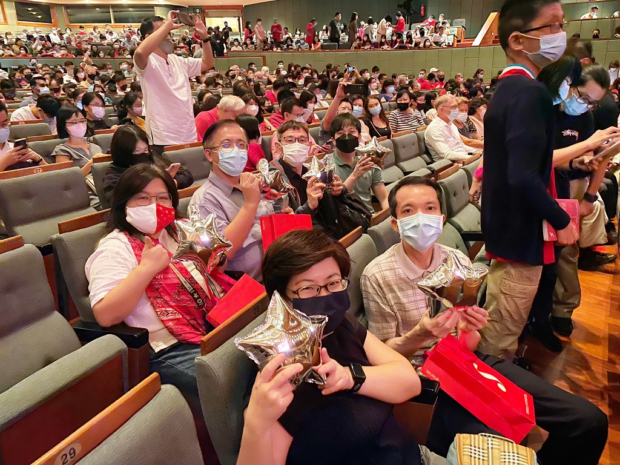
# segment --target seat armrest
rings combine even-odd
[[[483,234],[481,231],[464,231],[460,232],[460,234],[464,242],[473,242],[484,241]]]
[[[149,344],[149,334],[147,329],[141,328],[130,327],[125,324],[120,324],[105,328],[94,322],[88,322],[80,320],[74,323],[72,326],[78,337],[81,342],[86,343],[94,340],[108,334],[114,335],[121,339],[126,344],[129,349],[138,349]]]
[[[410,402],[412,402],[429,405],[434,405],[436,402],[438,393],[440,386],[439,382],[425,378],[420,378],[421,384],[421,393],[417,396],[411,399]]]

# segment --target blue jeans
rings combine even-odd
[[[151,373],[156,372],[160,375],[162,384],[171,384],[178,388],[188,403],[195,418],[202,419],[202,413],[197,384],[195,362],[195,358],[201,355],[200,345],[179,343],[156,353],[151,350],[150,355],[150,369]]]

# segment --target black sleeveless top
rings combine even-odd
[[[393,405],[361,395],[348,392],[340,392],[324,397],[316,384],[303,383],[295,390],[294,399],[279,421],[293,439],[287,458],[287,465],[339,465],[347,463],[359,465],[421,465],[421,459],[419,447],[411,433],[395,420],[392,414]],[[341,325],[330,335],[322,341],[331,358],[346,367],[352,363],[359,363],[364,366],[370,365],[363,347],[368,332],[355,318],[347,314]]]
[[[383,127],[384,128],[376,126],[372,121],[372,118],[364,118],[365,123],[369,129],[369,133],[371,137],[375,137],[379,138],[385,136],[389,138],[391,137],[391,130],[389,126]]]

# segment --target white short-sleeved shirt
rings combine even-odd
[[[31,121],[40,119],[38,116],[34,115],[30,106],[26,105],[15,110],[14,111],[11,116],[10,121],[17,121],[15,122],[24,121]],[[53,134],[57,133],[56,132],[56,118],[52,118],[54,119],[48,123]]]
[[[89,282],[89,289],[91,306],[93,307],[118,285],[139,265],[131,245],[124,233],[116,230],[102,239],[94,253],[89,258],[85,267],[86,275]],[[156,352],[165,349],[178,341],[172,336],[158,317],[145,291],[140,298],[137,305],[131,314],[124,321],[128,326],[143,328],[149,330],[149,343]],[[158,238],[161,244],[171,252],[176,252],[177,244],[164,229]],[[202,276],[194,267],[188,268],[192,275],[202,287],[206,289],[206,284]]]
[[[189,79],[201,74],[201,60],[193,58],[182,58],[173,54],[167,55],[167,60],[152,52],[148,59],[148,63],[143,71],[135,64],[136,73],[141,83],[143,95],[143,101],[145,109],[146,131],[153,145],[168,145],[192,143],[197,140],[193,109],[193,101]]]

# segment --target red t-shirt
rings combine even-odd
[[[282,26],[279,24],[275,24],[271,26],[271,33],[275,41],[280,42],[282,38],[282,34],[283,30]]]
[[[254,143],[250,143],[248,150],[248,159],[245,169],[244,167],[244,172],[252,172],[257,170],[257,164],[260,159],[265,158],[265,154],[261,146],[261,145]]]
[[[265,95],[264,97],[269,99],[272,104],[274,105],[278,103],[277,97],[273,91],[271,90],[269,90]]]
[[[430,83],[425,79],[422,80],[418,79],[418,81],[420,85],[420,89],[423,90],[432,90]]]
[[[284,124],[284,118],[281,112],[281,110],[277,110],[269,119],[269,121],[274,128],[277,129],[283,124]]]
[[[210,126],[219,120],[219,117],[217,111],[217,106],[211,110],[207,111],[203,111],[196,116],[195,121],[196,128],[198,141],[202,141],[205,133]]]
[[[394,29],[395,31],[395,32],[399,33],[404,32],[405,28],[405,21],[403,17],[401,16],[398,20],[396,25]]]

